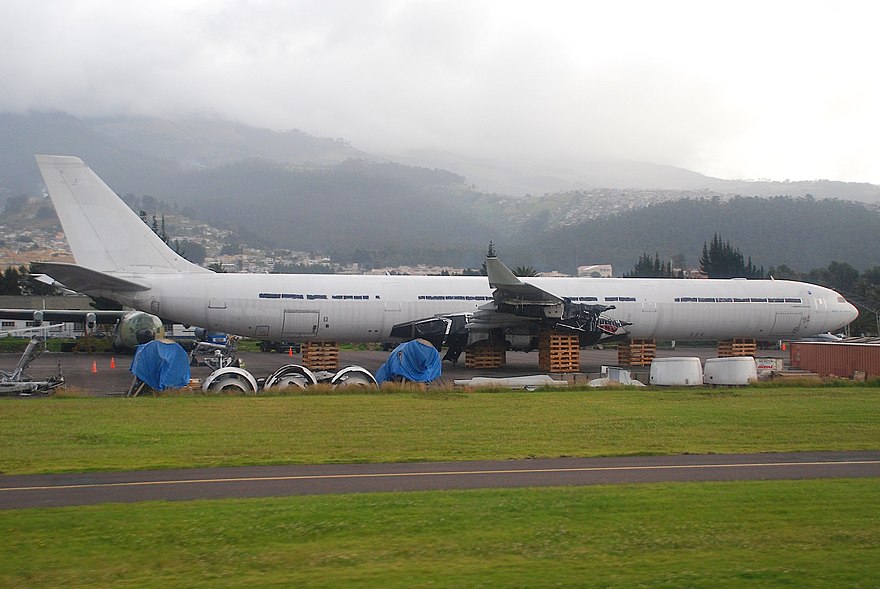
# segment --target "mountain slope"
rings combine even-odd
[[[8,196],[23,193],[35,194],[42,181],[32,155],[40,153],[79,156],[102,175],[105,181],[119,191],[140,194],[155,194],[164,186],[163,179],[182,170],[205,169],[253,158],[265,158],[288,166],[319,167],[338,164],[353,158],[376,162],[380,159],[353,148],[344,141],[314,137],[298,131],[277,132],[218,120],[200,119],[172,120],[143,118],[81,119],[62,113],[34,113],[26,115],[0,114],[0,178]]]
[[[519,256],[512,264],[529,264],[572,271],[581,263],[612,263],[618,276],[630,270],[643,252],[666,259],[682,254],[690,266],[697,266],[703,243],[710,241],[716,232],[737,247],[757,265],[766,267],[784,264],[800,272],[823,266],[834,260],[845,261],[862,270],[880,264],[880,215],[861,204],[834,200],[796,199],[781,197],[767,199],[738,197],[730,199],[685,200],[659,204],[546,232],[521,240],[513,250]]]
[[[324,170],[291,170],[264,160],[249,160],[209,170],[182,172],[169,178],[163,192],[167,198],[199,213],[199,217],[214,223],[255,232],[263,239],[278,246],[299,250],[349,252],[355,249],[458,248],[483,249],[486,231],[484,226],[469,219],[447,195],[457,190],[464,200],[467,192],[461,179],[447,172],[409,168],[392,164],[377,165],[354,161]]]

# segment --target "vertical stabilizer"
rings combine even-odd
[[[37,162],[77,264],[95,270],[106,272],[160,273],[171,272],[210,272],[177,255],[79,158],[70,156],[36,155]]]

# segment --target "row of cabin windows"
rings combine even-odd
[[[750,297],[743,298],[711,297],[678,297],[673,300],[677,302],[724,303],[740,303],[744,302],[761,303],[789,303],[802,304],[802,298],[772,298]]]
[[[370,300],[370,295],[339,295],[313,294],[309,294],[271,293],[259,293],[259,298],[264,299],[286,299],[309,300],[326,300],[329,298],[336,300]],[[378,295],[375,295],[376,300],[380,298]]]

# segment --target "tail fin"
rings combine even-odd
[[[163,273],[182,272],[210,272],[182,258],[172,250],[79,158],[70,156],[36,155],[36,159],[77,264],[93,270],[104,272]]]

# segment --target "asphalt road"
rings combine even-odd
[[[499,461],[326,465],[302,465],[71,474],[0,476],[0,509],[65,506],[155,500],[175,501],[184,500],[402,491],[549,486],[572,486],[681,481],[713,481],[880,477],[880,451],[840,452],[604,458],[576,458]]]
[[[97,395],[122,394],[130,387],[133,378],[129,370],[132,357],[123,355],[56,353],[47,352],[38,358],[27,371],[35,379],[44,378],[62,371],[67,387],[73,388]],[[442,383],[451,384],[454,379],[466,379],[476,376],[507,377],[539,374],[537,353],[508,352],[506,366],[496,369],[482,370],[466,369],[462,360],[456,367],[447,362],[443,363]],[[296,353],[292,358],[282,353],[239,352],[238,357],[245,361],[245,367],[257,377],[265,377],[281,366],[289,363],[302,364],[302,357]],[[340,355],[340,367],[358,364],[374,373],[388,357],[388,352],[374,351],[351,351],[341,350]],[[595,377],[599,373],[601,365],[617,365],[617,350],[586,349],[581,351],[581,370]],[[715,347],[679,347],[675,349],[659,349],[656,357],[692,356],[704,359],[718,356]],[[11,370],[17,364],[20,354],[2,353],[0,357],[0,369]],[[192,367],[192,377],[205,379],[212,372],[208,367]],[[762,350],[760,356],[765,357],[787,358],[789,353],[777,350]],[[633,377],[648,383],[648,368],[633,368]],[[115,368],[111,368],[111,357],[115,362]],[[93,363],[97,372],[91,372]]]

